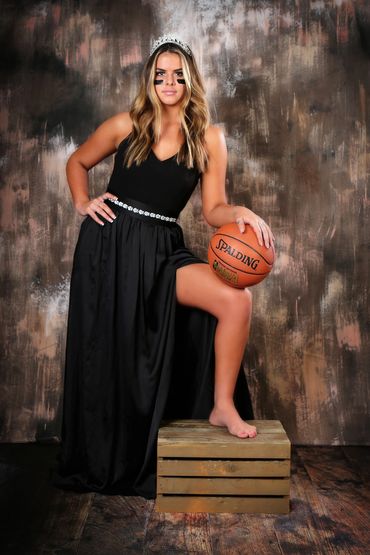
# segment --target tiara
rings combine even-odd
[[[178,38],[173,36],[167,35],[163,35],[158,38],[153,44],[150,51],[150,56],[152,55],[157,48],[163,44],[170,43],[175,44],[182,48],[189,56],[192,56],[191,50],[189,46]]]

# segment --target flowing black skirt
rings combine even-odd
[[[176,301],[176,270],[188,264],[205,263],[185,247],[182,229],[177,223],[167,222],[133,213],[112,204],[117,217],[115,221],[101,226],[88,216],[82,222],[74,255],[70,287],[65,369],[61,442],[55,465],[51,470],[51,482],[58,487],[80,491],[94,491],[108,494],[137,495],[150,499],[156,498],[156,450],[157,434],[162,420],[182,418],[208,419],[213,406],[214,382],[214,334],[217,321],[214,316],[202,310],[181,305]],[[235,390],[235,404],[242,418],[251,420],[253,413],[246,379],[241,366]]]

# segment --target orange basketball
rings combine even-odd
[[[227,284],[236,288],[245,288],[256,284],[260,282],[268,275],[272,268],[275,258],[275,251],[273,245],[269,248],[259,245],[257,237],[250,225],[246,225],[244,233],[241,233],[236,223],[230,223],[220,227],[212,237],[209,244],[208,253],[208,259],[210,266],[218,277]]]

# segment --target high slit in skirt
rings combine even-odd
[[[65,363],[61,443],[55,465],[51,470],[51,482],[58,487],[80,491],[92,491],[109,494],[137,495],[150,499],[156,498],[156,461],[157,433],[163,419],[208,419],[214,401],[214,338],[217,321],[213,315],[200,309],[181,305],[176,301],[176,270],[189,264],[206,263],[185,247],[182,229],[177,223],[158,220],[130,212],[116,205],[110,205],[117,216],[113,223],[107,222],[102,227],[88,215],[82,223],[75,250],[71,275]],[[253,419],[253,412],[246,377],[241,366],[236,385],[234,399],[237,410],[243,419]]]

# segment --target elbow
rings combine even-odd
[[[84,170],[88,171],[89,168],[85,167],[78,155],[78,149],[71,154],[67,160],[66,167],[66,171],[67,173],[72,169],[77,167],[75,166],[79,166]]]
[[[67,160],[66,167],[67,171],[77,162],[76,151],[72,153]]]
[[[205,221],[211,226],[215,227],[213,223],[212,222],[212,210],[203,210],[203,216]]]
[[[74,170],[76,167],[76,161],[73,153],[68,159],[65,167],[65,171],[67,179],[68,181],[70,176],[72,173],[73,175]]]

